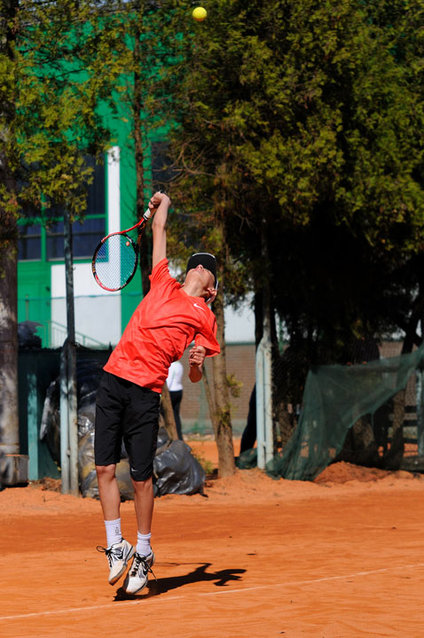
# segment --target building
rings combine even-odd
[[[129,285],[121,291],[114,293],[107,292],[97,285],[91,271],[91,258],[98,241],[108,233],[132,226],[135,222],[135,174],[134,155],[128,146],[129,130],[125,124],[119,122],[117,130],[118,144],[108,150],[103,164],[94,165],[94,181],[87,188],[87,212],[83,221],[73,223],[74,287],[76,341],[84,347],[106,350],[117,343],[132,313],[142,297],[141,275],[137,273]],[[61,347],[66,337],[66,286],[64,255],[64,235],[63,212],[57,210],[53,222],[46,227],[42,219],[33,216],[31,225],[20,225],[18,276],[18,322],[30,321],[38,324],[37,333],[41,338],[43,348],[56,349]],[[249,396],[254,382],[254,315],[246,301],[240,310],[226,309],[226,336],[229,372],[242,384],[240,397],[233,400],[233,414],[236,431],[241,431],[246,421]],[[185,430],[208,433],[212,431],[202,383],[195,386],[187,381],[181,412]],[[146,174],[153,184],[160,170],[161,143],[152,138]]]

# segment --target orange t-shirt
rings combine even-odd
[[[170,364],[174,361],[180,359],[188,345],[194,340],[196,345],[203,345],[206,349],[206,356],[212,356],[221,352],[216,337],[216,318],[203,298],[188,296],[182,287],[169,273],[167,259],[163,259],[154,268],[150,277],[151,285],[150,291],[137,307],[116,347],[103,369],[108,372],[160,393],[167,377]]]

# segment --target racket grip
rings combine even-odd
[[[148,207],[147,209],[143,215],[143,217],[146,221],[151,217],[152,213],[152,212]]]

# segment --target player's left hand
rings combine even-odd
[[[206,353],[206,349],[202,346],[195,346],[190,350],[189,357],[189,366],[202,366],[204,362]]]

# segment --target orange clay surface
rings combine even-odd
[[[94,548],[106,542],[99,502],[61,494],[45,487],[48,482],[0,491],[0,637],[98,637],[194,638],[353,637],[423,638],[424,630],[424,479],[405,472],[390,473],[341,463],[328,467],[315,482],[274,481],[258,470],[238,471],[233,477],[208,481],[204,496],[167,496],[156,499],[153,535],[156,577],[142,593],[130,598],[108,584],[106,558]],[[122,504],[123,532],[134,543],[136,532],[132,501]],[[199,440],[191,445],[199,455],[216,464],[215,443]]]

